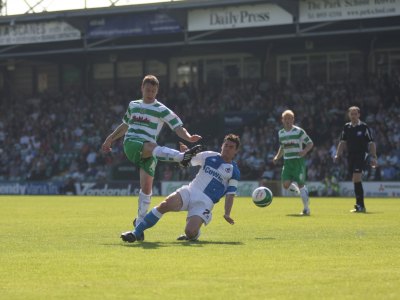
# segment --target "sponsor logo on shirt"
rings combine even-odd
[[[134,115],[133,114],[132,119],[134,122],[143,123],[150,123],[150,120],[145,117],[140,116],[136,116]]]
[[[219,172],[214,169],[213,169],[208,166],[207,165],[204,169],[204,172],[211,175],[215,178],[219,180],[219,181],[223,181],[223,180]]]

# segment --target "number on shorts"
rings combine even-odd
[[[209,209],[205,209],[203,213],[204,216],[208,219],[210,216],[210,210]]]

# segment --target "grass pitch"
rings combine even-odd
[[[269,207],[259,208],[252,203],[250,198],[236,198],[232,214],[237,224],[231,226],[223,218],[223,200],[215,207],[211,224],[203,229],[200,242],[186,242],[176,241],[176,237],[184,231],[185,212],[166,214],[155,227],[146,232],[146,242],[127,244],[120,241],[119,236],[121,232],[131,229],[131,223],[136,211],[137,197],[73,197],[51,196],[0,196],[0,299],[218,299],[400,299],[400,199],[366,199],[368,214],[352,214],[348,212],[353,206],[355,200],[348,198],[315,198],[311,200],[311,217],[301,217],[297,215],[302,209],[300,198],[275,198]],[[163,198],[153,198],[153,205],[159,203]]]

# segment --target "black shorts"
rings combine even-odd
[[[354,154],[349,154],[348,159],[348,169],[350,174],[355,173],[361,173],[366,169],[367,163],[367,157],[366,153],[359,153],[361,154],[356,153]]]

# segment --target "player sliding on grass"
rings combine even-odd
[[[282,170],[282,175],[283,187],[296,194],[301,196],[304,208],[300,215],[309,216],[310,214],[308,190],[305,184],[306,176],[306,167],[304,159],[305,155],[313,148],[313,142],[303,129],[294,125],[294,113],[290,110],[285,110],[282,114],[282,120],[283,128],[278,133],[280,147],[277,154],[273,159],[274,164],[283,156],[284,160],[284,164]]]
[[[206,225],[212,220],[212,210],[215,203],[219,202],[220,198],[225,195],[225,210],[224,217],[227,222],[233,225],[234,221],[230,215],[240,176],[240,172],[237,165],[233,160],[240,146],[240,137],[231,133],[225,136],[220,153],[209,151],[201,152],[191,159],[191,164],[195,166],[201,166],[196,176],[189,184],[178,189],[157,206],[152,209],[144,218],[142,222],[138,223],[134,231],[129,231],[122,234],[121,239],[126,242],[134,242],[140,238],[145,230],[155,225],[165,213],[173,211],[188,211],[185,230],[185,234],[178,237],[178,240],[197,240],[200,235],[200,229],[203,223]]]
[[[193,143],[200,140],[202,136],[189,134],[187,130],[182,126],[182,122],[176,114],[156,99],[159,86],[159,81],[154,75],[148,75],[144,77],[141,88],[142,94],[142,99],[131,101],[123,118],[121,123],[106,139],[102,146],[102,150],[106,153],[110,152],[112,143],[116,140],[124,136],[124,151],[128,159],[133,163],[140,168],[140,187],[138,203],[138,215],[133,224],[141,222],[146,214],[151,201],[152,189],[157,160],[177,162],[184,167],[188,166],[192,157],[201,151],[201,145],[197,145],[192,148],[182,152],[166,147],[157,145],[156,141],[165,122],[182,139]]]

